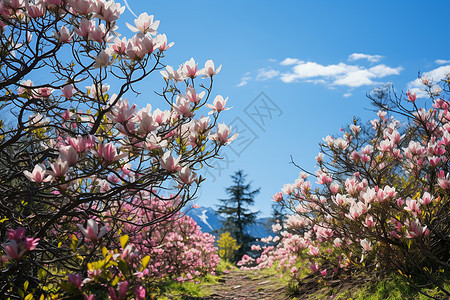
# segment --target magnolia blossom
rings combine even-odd
[[[191,172],[190,168],[186,166],[180,170],[179,179],[182,183],[186,184],[190,184],[195,181],[196,178],[196,174],[193,172]]]
[[[61,26],[60,30],[56,32],[55,30],[54,35],[54,37],[61,43],[68,43],[72,41],[72,35],[74,34],[70,34],[69,30],[64,26],[65,25]]]
[[[67,161],[63,161],[59,158],[55,163],[50,164],[50,168],[51,167],[53,171],[49,172],[50,175],[56,178],[63,177],[67,172],[69,168],[68,162]]]
[[[414,238],[420,236],[424,234],[427,234],[427,226],[421,226],[420,221],[416,219],[414,220],[407,220],[406,223],[405,222],[408,231],[406,237],[409,238]]]
[[[311,255],[315,255],[314,256],[319,254],[320,250],[318,247],[314,247],[313,245],[309,245],[309,252]]]
[[[213,109],[207,114],[212,114],[215,112],[220,112],[225,110],[229,110],[231,108],[225,108],[225,106],[228,100],[228,96],[225,100],[221,95],[217,95],[213,102],[213,105],[209,104],[206,104],[207,107]]]
[[[210,139],[213,140],[218,141],[223,145],[227,144],[232,141],[236,139],[238,135],[238,133],[236,133],[231,137],[228,136],[231,134],[231,126],[230,128],[223,123],[218,125],[216,134],[210,135]]]
[[[419,199],[420,204],[425,205],[429,205],[432,201],[434,198],[430,193],[426,192],[425,192],[422,198]]]
[[[159,25],[159,21],[158,21],[153,22],[154,15],[150,15],[150,16],[145,12],[138,17],[139,18],[134,20],[136,27],[133,26],[128,23],[126,23],[126,25],[131,31],[136,32],[140,32],[144,34],[147,33],[154,35],[156,34],[156,31]]]
[[[100,240],[106,233],[108,229],[106,226],[105,226],[100,229],[96,221],[90,218],[87,222],[86,227],[82,226],[83,225],[77,224],[77,225],[85,237],[89,239],[94,242]]]
[[[220,72],[222,65],[220,65],[216,70],[214,64],[212,60],[207,60],[205,64],[205,68],[201,70],[205,76],[206,77],[211,77],[215,75]]]
[[[112,58],[110,47],[106,49],[101,51],[95,59],[95,62],[93,66],[95,68],[105,67],[113,64],[114,62],[114,58]]]
[[[62,92],[64,97],[67,98],[71,98],[73,96],[73,92],[74,86],[71,84],[67,84],[69,85],[66,85],[62,88],[61,89]]]
[[[116,3],[113,1],[98,1],[96,7],[95,12],[95,16],[100,19],[104,20],[107,22],[111,22],[116,21],[119,17],[125,10],[126,7],[121,5],[120,3]]]
[[[192,78],[192,79],[202,73],[199,71],[198,70],[198,63],[197,65],[192,57],[191,59],[184,64],[182,69],[186,77]]]
[[[47,182],[51,181],[54,178],[50,175],[49,175],[44,165],[42,164],[38,164],[37,166],[36,164],[32,172],[30,172],[27,170],[23,171],[24,174],[30,181],[38,183]]]
[[[32,18],[38,18],[44,16],[46,9],[45,2],[42,0],[35,0],[34,3],[26,1],[26,7],[28,16],[29,16]]]
[[[118,154],[115,146],[111,143],[106,143],[108,144],[102,144],[98,145],[97,154],[106,161],[109,162],[113,162],[127,156],[127,153]]]
[[[373,249],[372,248],[370,241],[366,240],[368,239],[364,239],[360,241],[361,246],[362,246],[365,251],[369,251]]]
[[[175,172],[181,170],[181,166],[179,164],[180,158],[181,160],[181,155],[176,158],[176,159],[171,155],[171,151],[168,151],[164,153],[164,154],[159,160],[160,164],[162,168],[169,172]]]

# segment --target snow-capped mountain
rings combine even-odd
[[[194,219],[201,228],[202,231],[211,233],[212,231],[219,230],[222,226],[221,220],[224,219],[219,215],[218,215],[214,209],[210,207],[199,207],[195,206],[191,207],[184,211],[187,215]],[[255,238],[259,238],[266,237],[274,234],[268,228],[264,226],[269,218],[267,217],[265,218],[258,218],[254,224],[250,225],[247,229],[247,233]]]

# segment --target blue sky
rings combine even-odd
[[[340,128],[350,123],[355,115],[365,122],[375,117],[366,94],[372,89],[389,82],[393,83],[397,91],[414,90],[418,72],[427,73],[432,77],[450,72],[450,53],[448,13],[450,5],[447,1],[184,1],[158,1],[128,0],[129,7],[138,15],[145,11],[161,22],[157,33],[165,33],[175,44],[166,54],[165,63],[177,66],[193,57],[201,65],[210,58],[223,69],[215,79],[214,93],[229,97],[229,104],[233,109],[223,114],[222,120],[242,133],[240,137],[223,152],[225,159],[215,163],[216,168],[209,171],[196,204],[215,207],[218,198],[227,198],[224,189],[231,184],[230,176],[238,169],[244,170],[254,187],[261,187],[261,194],[257,196],[255,208],[265,216],[270,215],[271,197],[287,183],[293,182],[298,176],[299,170],[290,163],[291,154],[297,164],[313,172],[319,143],[327,135],[338,135]],[[163,80],[157,76],[140,85],[141,95],[135,100],[141,108],[148,101],[156,108],[158,100],[153,91],[161,86]],[[127,9],[119,25],[119,32],[129,33],[123,22],[133,23],[134,16]]]

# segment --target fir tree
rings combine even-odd
[[[260,188],[252,190],[251,183],[245,183],[246,176],[241,169],[232,175],[233,185],[227,188],[226,191],[229,196],[227,199],[220,199],[222,205],[218,206],[217,212],[226,218],[222,222],[223,227],[221,231],[224,232],[228,231],[236,239],[237,243],[241,246],[236,254],[235,259],[240,259],[250,248],[250,244],[254,239],[245,230],[247,226],[254,223],[259,212],[253,212],[247,207],[254,204],[254,198],[260,192]]]

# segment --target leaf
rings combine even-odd
[[[30,293],[23,299],[26,300],[33,300],[34,298],[34,296]]]
[[[29,285],[29,282],[27,281],[25,281],[24,286],[24,291],[26,291]]]
[[[107,248],[105,247],[103,247],[102,250],[102,254],[104,258],[105,258],[108,252]]]
[[[122,273],[123,274],[127,274],[128,272],[128,266],[126,262],[124,260],[120,259],[118,261],[118,267]]]
[[[120,243],[123,250],[126,246],[128,242],[129,238],[129,236],[127,235],[124,235],[120,236]]]
[[[150,260],[150,256],[148,255],[146,256],[141,260],[142,266],[141,270],[143,270],[148,264]]]

